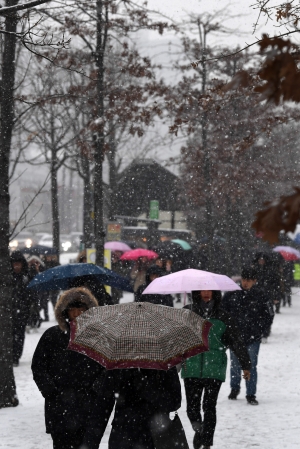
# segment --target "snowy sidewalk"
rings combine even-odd
[[[299,449],[300,425],[299,421],[300,409],[300,391],[299,387],[300,367],[300,291],[298,295],[293,295],[293,308],[281,308],[281,315],[276,315],[272,334],[267,345],[261,345],[258,370],[259,375],[257,397],[260,403],[258,407],[251,406],[246,403],[244,385],[237,401],[230,401],[226,398],[229,393],[229,375],[221,390],[218,403],[218,422],[215,436],[214,449],[246,449],[250,448],[273,449]],[[30,368],[32,354],[42,333],[46,326],[44,325],[37,333],[26,335],[25,349],[19,367],[15,369],[17,388],[20,404],[17,408],[5,409],[0,410],[0,448],[37,449],[52,449],[52,438],[45,433],[44,418],[44,401],[33,381]],[[180,415],[186,430],[191,449],[193,433],[185,412],[185,400],[183,400]],[[110,430],[109,425],[99,449],[106,449]],[[49,326],[55,324],[53,314]]]

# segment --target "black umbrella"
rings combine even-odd
[[[40,245],[36,245],[29,248],[25,248],[20,251],[23,253],[24,253],[32,255],[57,255],[57,249],[46,246]]]
[[[184,252],[184,251],[180,245],[180,244],[172,242],[173,241],[165,241],[156,245],[153,249],[156,253],[158,253],[160,258],[163,259],[169,259],[173,260],[177,259],[181,259]]]

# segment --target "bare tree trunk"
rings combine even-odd
[[[110,196],[109,219],[112,221],[116,212],[117,186],[117,178],[116,155],[116,150],[115,133],[113,129],[114,123],[110,127],[110,134],[109,132],[110,137],[108,157],[109,169],[109,178]]]
[[[12,310],[11,289],[12,285],[10,257],[9,254],[9,235],[10,231],[9,220],[9,165],[14,113],[14,101],[15,61],[16,37],[11,33],[15,33],[17,28],[17,18],[16,14],[12,14],[6,17],[5,22],[4,49],[3,53],[2,68],[1,94],[0,101],[1,112],[0,131],[0,208],[1,212],[0,217],[0,274],[1,284],[0,307],[0,408],[12,405],[16,394],[16,389],[13,371],[12,356]],[[6,0],[6,6],[13,6],[18,4],[18,0]]]
[[[90,166],[88,158],[84,155],[82,155],[82,167],[84,188],[83,197],[83,236],[85,247],[86,248],[90,247],[92,243],[91,239],[91,235],[93,232],[93,224],[91,216],[92,208],[92,200],[90,178],[91,180],[90,171]]]
[[[208,120],[207,113],[204,109],[201,121],[202,141],[203,150],[204,154],[204,169],[205,191],[205,210],[206,214],[205,227],[205,231],[208,241],[208,269],[212,271],[214,264],[213,237],[212,208],[211,176],[211,171],[210,150],[208,147],[207,137],[208,127]],[[203,34],[202,62],[202,94],[205,94],[206,90],[207,76],[206,51],[206,32],[204,29]]]
[[[73,170],[69,170],[69,183],[68,194],[67,199],[68,197],[67,209],[67,213],[68,215],[66,223],[67,227],[67,232],[69,235],[72,231],[73,218],[74,216],[73,210],[74,206],[73,201]],[[71,164],[72,166],[72,162],[71,160]]]
[[[102,172],[103,168],[104,148],[104,133],[103,129],[100,129],[95,137],[95,154],[94,158],[95,162],[94,181],[94,209],[95,231],[96,263],[98,265],[103,266],[104,260],[104,239],[105,235],[104,228],[103,205],[103,176]],[[97,0],[97,32],[96,55],[96,63],[98,71],[97,88],[97,112],[98,118],[102,118],[104,115],[104,56],[106,37],[105,25],[103,20],[104,6],[103,0]]]
[[[50,170],[51,180],[51,192],[52,214],[52,219],[53,241],[53,247],[57,249],[58,255],[59,257],[60,249],[60,232],[59,213],[58,194],[57,173],[57,169],[56,152],[53,148],[51,158],[51,166]]]

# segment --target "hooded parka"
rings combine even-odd
[[[87,418],[95,396],[92,387],[96,379],[100,376],[104,369],[101,365],[84,355],[67,349],[70,336],[70,331],[67,316],[68,306],[74,302],[71,296],[66,296],[67,292],[80,291],[85,293],[80,297],[80,302],[84,304],[87,309],[98,306],[97,301],[87,289],[78,288],[65,292],[56,304],[55,313],[58,325],[47,329],[42,336],[33,355],[32,366],[33,377],[45,400],[45,413],[46,433],[57,434],[71,434],[82,430],[83,436]]]

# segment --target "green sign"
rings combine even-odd
[[[150,211],[149,218],[152,219],[159,219],[159,201],[155,200],[151,200],[150,203]]]
[[[295,262],[294,267],[294,280],[299,281],[300,281],[300,264],[296,264]]]

